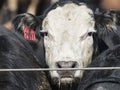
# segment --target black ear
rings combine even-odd
[[[34,40],[32,41],[36,40],[40,40],[40,36],[39,32],[41,25],[40,27],[41,23],[41,19],[40,18],[28,13],[22,13],[24,14],[20,14],[14,18],[12,22],[14,26],[16,32],[17,32],[24,36],[25,39],[30,40]],[[33,35],[34,34],[36,35]]]

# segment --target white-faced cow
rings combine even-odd
[[[44,41],[45,51],[46,61],[49,68],[78,68],[87,67],[87,65],[91,63],[92,57],[94,50],[94,46],[93,33],[95,33],[96,32],[95,27],[95,23],[93,13],[94,12],[83,3],[77,3],[70,1],[72,2],[67,1],[69,2],[65,2],[59,3],[53,6],[52,9],[47,12],[43,20],[42,27],[42,32],[45,32]],[[82,78],[83,74],[83,71],[79,70],[75,70],[77,71],[50,71],[50,74],[53,81],[58,84],[61,83],[63,84],[75,82],[75,79],[80,78]]]
[[[73,1],[70,2],[69,0],[68,1],[60,3],[57,3],[50,8],[45,14],[43,20],[42,26],[43,32],[45,31],[44,41],[45,51],[46,61],[49,68],[76,68],[87,67],[87,65],[91,63],[91,61],[93,58],[94,52],[97,50],[95,44],[100,44],[101,45],[97,45],[101,50],[102,45],[105,46],[101,51],[103,51],[110,47],[109,45],[111,44],[111,47],[116,45],[119,44],[119,36],[117,33],[112,33],[112,32],[107,36],[106,32],[104,32],[110,29],[114,32],[115,32],[116,28],[119,33],[119,20],[115,20],[118,19],[119,19],[119,12],[115,12],[111,11],[111,12],[106,14],[110,15],[109,20],[111,17],[111,20],[106,21],[107,17],[104,16],[103,20],[98,21],[101,16],[97,15],[99,14],[94,13],[95,8],[90,8],[91,5],[86,4],[82,3],[77,3]],[[63,84],[67,83],[76,82],[77,77],[78,78],[82,78],[83,74],[83,71],[79,70],[75,70],[77,71],[50,71],[51,78],[53,79],[54,83],[60,84],[59,83]],[[104,24],[105,29],[102,28],[102,30],[104,30],[102,34],[101,34],[99,25],[103,25]],[[118,39],[116,41],[118,43],[115,43],[115,37],[111,39],[110,35],[112,35],[118,37]],[[98,41],[102,38],[102,43],[97,43],[95,39],[99,38]],[[107,39],[112,42],[110,43],[105,39]],[[96,33],[96,31],[98,36],[93,35]],[[109,29],[109,24],[111,25]],[[95,16],[93,15],[96,14]],[[95,25],[96,23],[96,27]]]
[[[92,9],[87,5],[83,3],[72,1],[66,0],[68,1],[59,2],[51,6],[46,12],[43,16],[43,20],[41,29],[42,36],[44,33],[44,40],[45,54],[46,62],[49,68],[78,68],[87,67],[91,62],[94,57],[94,54],[97,54],[97,52],[99,48],[103,50],[100,51],[106,50],[105,49],[110,47],[104,44],[106,44],[103,39],[102,42],[102,43],[98,41],[98,38],[102,39],[96,35],[101,35],[95,29],[95,25],[96,21],[98,23],[99,21],[97,17],[94,17],[94,12],[92,7]],[[59,71],[53,70],[55,71],[49,71],[51,79],[54,85],[55,84],[60,85],[64,85],[68,84],[77,83],[77,80],[81,79],[83,76],[83,71],[79,70],[73,71]],[[23,17],[20,18],[23,18],[18,20],[27,21],[28,18],[28,20],[27,24],[24,25],[32,26],[33,23],[31,18],[33,18],[33,16],[30,16],[29,19],[24,13]],[[27,22],[23,22],[19,24],[18,25],[23,25],[20,28],[24,26],[23,24]],[[103,19],[103,21],[99,23],[101,24],[105,21]],[[35,28],[31,28],[35,30],[39,25],[34,29]],[[36,24],[41,24],[40,22]],[[96,45],[96,44],[100,44],[101,45]],[[98,26],[97,29],[99,29]],[[25,14],[28,15],[30,14]],[[95,33],[97,32],[98,34]],[[29,22],[30,20],[30,24]]]
[[[44,39],[45,55],[45,59],[47,64],[49,68],[78,68],[87,67],[88,64],[90,64],[93,57],[94,52],[96,52],[96,45],[95,47],[96,38],[94,38],[94,33],[96,33],[95,27],[94,14],[93,12],[86,4],[72,1],[65,1],[63,2],[59,2],[50,7],[43,16],[43,18],[41,30],[42,36],[44,33]],[[52,82],[57,85],[63,85],[68,84],[77,83],[76,80],[80,81],[79,80],[83,75],[83,71],[79,70],[75,70],[77,71],[49,71]],[[16,28],[16,29],[21,32],[21,30],[25,31],[23,30],[25,29],[17,29],[20,28],[24,28],[22,27],[28,25],[32,26],[32,24],[35,24],[34,20],[29,18],[34,17],[30,16],[28,19],[29,14],[25,14],[21,16],[16,18],[15,21],[15,22],[19,21],[18,22],[24,21],[21,23],[20,22]],[[29,24],[29,20],[32,23],[30,24]],[[26,23],[27,21],[27,24],[23,24]],[[36,30],[33,28],[32,28],[32,29]]]

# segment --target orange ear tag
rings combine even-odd
[[[29,28],[29,26],[26,26],[24,30],[24,38],[27,40],[36,41],[35,30]]]

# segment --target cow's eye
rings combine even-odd
[[[46,36],[48,35],[48,32],[45,32],[43,33],[45,37]]]
[[[40,34],[43,36],[47,36],[48,35],[48,31],[44,30],[40,31]]]
[[[89,31],[88,36],[92,36],[94,33],[95,32],[90,32]]]
[[[93,36],[94,32],[89,32],[87,33],[82,36],[81,37],[82,41],[83,40],[90,36]]]

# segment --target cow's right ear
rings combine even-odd
[[[36,41],[40,40],[40,35],[39,31],[41,26],[40,27],[41,23],[41,20],[39,19],[40,18],[28,13],[23,13],[25,14],[20,14],[14,18],[12,22],[14,26],[15,31],[19,33],[24,36],[25,39],[34,41],[38,40]]]

